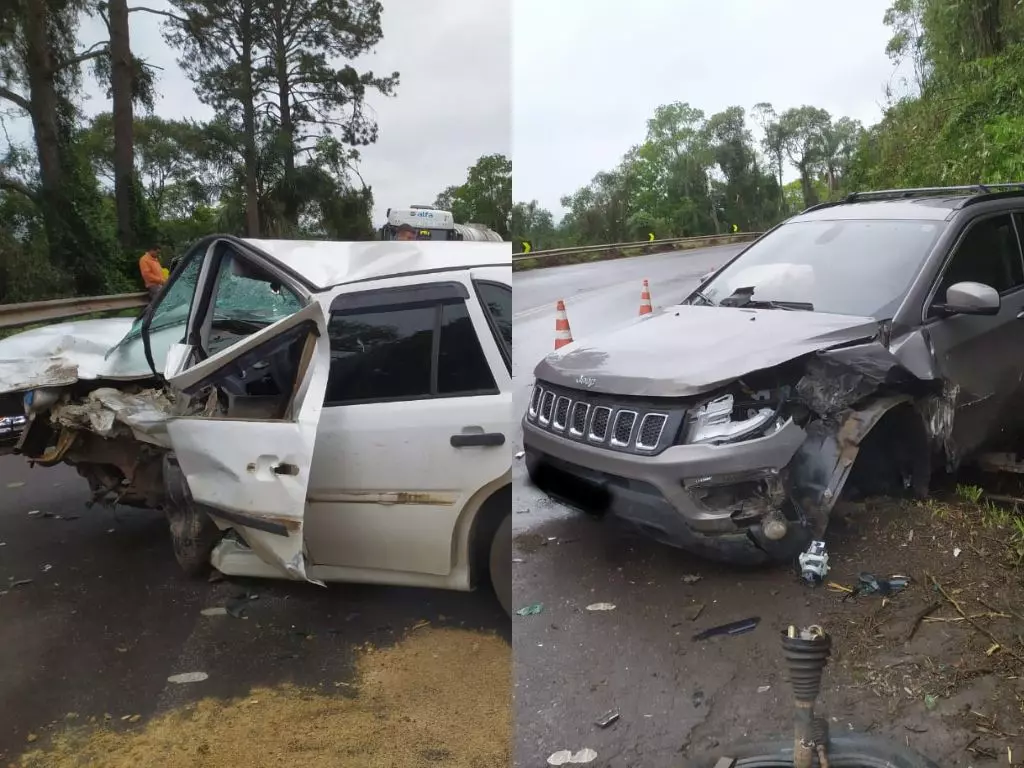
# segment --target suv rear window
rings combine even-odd
[[[933,220],[827,220],[786,223],[755,243],[702,289],[702,293],[717,304],[741,288],[753,288],[752,300],[809,303],[818,312],[888,319],[892,317],[947,223]]]

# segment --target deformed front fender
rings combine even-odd
[[[909,393],[878,397],[861,407],[844,410],[834,419],[813,421],[806,426],[807,438],[798,450],[791,463],[789,476],[792,500],[809,523],[816,537],[824,534],[832,508],[839,497],[848,478],[864,439],[886,414],[899,405],[913,403],[913,397]]]

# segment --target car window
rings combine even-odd
[[[929,220],[816,220],[785,223],[751,246],[701,289],[702,293],[717,304],[741,289],[753,287],[752,300],[808,303],[818,312],[891,319],[947,223]]]
[[[512,292],[511,287],[497,283],[480,281],[475,284],[482,304],[489,319],[497,343],[502,350],[506,363],[510,369],[512,338]]]
[[[204,346],[209,354],[214,354],[232,345],[267,326],[293,314],[301,309],[302,303],[297,294],[279,283],[270,280],[258,279],[261,275],[250,271],[250,263],[228,251],[221,259],[218,269],[216,292],[212,304],[213,315],[209,336]]]
[[[1011,216],[1007,214],[989,218],[971,225],[958,245],[952,258],[946,266],[934,297],[934,302],[941,303],[945,301],[946,290],[958,282],[971,281],[986,284],[1003,293],[1024,285],[1024,263]]]
[[[453,395],[492,391],[496,388],[495,382],[477,333],[464,302],[443,304],[440,329],[439,350],[437,364],[437,392],[441,395]]]
[[[194,254],[161,297],[154,309],[150,326],[150,332],[180,324],[184,327],[187,322],[192,301],[198,281],[205,252]],[[141,333],[141,314],[131,328],[126,338]]]
[[[361,402],[410,400],[434,397],[464,395],[495,391],[495,384],[464,301],[447,301],[332,312],[329,324],[331,351],[331,367],[325,403],[332,406]]]

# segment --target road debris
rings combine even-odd
[[[51,570],[53,566],[48,563],[43,565],[41,569],[43,573],[47,573]]]
[[[908,642],[913,638],[924,619],[940,607],[940,603],[936,601],[928,605],[915,615],[913,619],[904,642]]]
[[[709,628],[694,635],[692,639],[695,641],[703,640],[718,636],[732,636],[746,633],[751,631],[757,627],[760,621],[760,617],[751,617],[749,618]]]
[[[524,457],[525,453],[524,451],[520,451],[515,454],[515,457],[518,461],[518,459],[522,459]]]
[[[226,612],[234,618],[241,619],[247,619],[246,612],[248,604],[259,599],[259,593],[242,593],[230,599],[226,606]]]
[[[817,540],[811,542],[807,550],[799,555],[798,562],[802,577],[809,585],[816,586],[822,582],[829,571],[829,556],[824,541]]]
[[[689,621],[696,621],[697,619],[702,613],[705,607],[705,603],[700,603],[696,605],[689,607],[685,614],[684,614]]]
[[[598,603],[594,603],[586,606],[586,610],[591,612],[608,611],[613,611],[616,607],[614,603],[600,602]]]
[[[596,726],[603,729],[608,727],[616,722],[620,719],[620,712],[613,710],[606,713],[595,722]]]
[[[703,576],[696,574],[683,575],[681,580],[687,584],[694,584],[702,580]]]
[[[536,603],[534,604],[528,605],[521,608],[516,611],[516,615],[521,616],[527,616],[540,614],[543,610],[543,603]]]
[[[27,585],[33,583],[34,580],[30,578],[15,580],[10,583],[10,587],[14,588]]]
[[[771,690],[771,686],[769,685],[762,685],[757,688],[757,693],[762,694],[767,692]]]
[[[209,676],[206,672],[196,671],[172,675],[167,678],[167,682],[178,684],[184,684],[200,682],[207,680]]]
[[[592,749],[586,748],[573,753],[569,750],[561,750],[552,754],[547,760],[548,765],[555,766],[570,764],[584,764],[589,763],[597,758],[597,753]]]
[[[7,489],[14,489],[19,488],[24,486],[26,484],[23,482],[11,482],[6,484]]]
[[[227,615],[228,612],[226,607],[220,606],[204,608],[200,611],[201,615],[209,617],[212,616],[216,616]]]
[[[954,558],[958,558],[962,551],[960,547],[955,547],[953,550],[953,556]]]
[[[884,597],[888,597],[904,590],[910,583],[909,577],[898,575],[891,576],[887,579],[880,579],[871,573],[861,572],[858,583],[842,600],[865,595],[877,594]]]

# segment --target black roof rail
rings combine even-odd
[[[861,192],[852,192],[843,201],[849,203],[870,199],[903,199],[924,196],[946,194],[984,194],[990,192],[996,185],[975,184],[958,186],[910,188],[902,189],[890,189]]]
[[[1024,183],[1003,183],[997,184],[986,185],[991,191],[987,193],[975,195],[965,199],[957,206],[958,210],[970,205],[1006,197],[1019,197],[1024,196]]]
[[[844,200],[837,200],[833,201],[824,201],[811,206],[801,211],[798,215],[802,215],[806,213],[842,204],[846,201]]]

